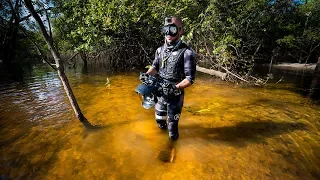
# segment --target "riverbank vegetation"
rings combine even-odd
[[[179,16],[183,19],[185,33],[183,39],[197,52],[197,65],[219,71],[228,75],[223,79],[231,81],[264,82],[251,75],[256,64],[267,63],[273,64],[280,62],[303,63],[316,63],[320,53],[320,2],[316,0],[285,0],[281,1],[269,0],[230,1],[224,0],[174,0],[170,1],[154,0],[149,1],[143,0],[130,1],[126,0],[115,0],[104,2],[97,0],[72,0],[68,1],[56,0],[38,0],[32,1],[36,11],[42,18],[49,33],[53,37],[56,48],[63,58],[64,64],[73,67],[77,58],[81,60],[85,68],[90,64],[103,63],[105,67],[121,70],[126,70],[138,67],[144,67],[152,62],[155,49],[163,43],[163,36],[160,31],[164,17],[171,15]],[[29,60],[27,64],[34,60],[33,56],[39,59],[48,59],[49,52],[44,44],[44,40],[40,38],[40,29],[31,18],[22,0],[6,0],[1,3],[1,57],[2,63],[8,66],[13,62]],[[28,54],[28,58],[21,55]],[[30,34],[28,39],[26,34]]]

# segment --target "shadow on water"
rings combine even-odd
[[[233,126],[218,127],[214,127],[210,128],[201,126],[196,124],[192,125],[181,125],[180,128],[182,132],[185,132],[182,138],[188,138],[199,137],[208,140],[221,141],[226,142],[234,146],[239,147],[245,147],[248,145],[247,142],[254,143],[266,143],[265,138],[271,137],[282,134],[286,134],[290,131],[301,130],[307,129],[303,123],[276,122],[268,121],[259,122],[255,121],[252,121],[250,122],[241,122]]]
[[[163,149],[165,150],[160,151],[158,155],[158,159],[163,162],[169,163],[173,163],[175,159],[176,153],[176,141],[168,141],[165,148]]]
[[[272,89],[280,89],[287,90],[300,94],[305,97],[306,97],[310,94],[311,90],[311,86],[313,78],[313,70],[304,70],[296,69],[298,70],[280,68],[276,67],[273,67],[270,73],[272,74],[272,79],[269,79],[267,88]],[[255,69],[255,75],[265,77],[269,72],[269,68],[268,66],[258,65]],[[318,94],[311,97],[309,97],[313,100],[319,100],[320,98],[320,91]],[[290,86],[282,86],[285,84],[293,84]]]

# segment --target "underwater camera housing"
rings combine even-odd
[[[143,82],[137,86],[135,90],[139,96],[141,101],[142,101],[142,107],[146,109],[149,109],[154,106],[157,101],[156,93],[159,87],[158,80],[159,82],[159,76],[157,75],[151,76],[147,74],[143,73],[140,73],[140,78],[142,75],[141,81]]]

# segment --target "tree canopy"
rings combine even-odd
[[[67,1],[57,0],[38,0],[33,2],[43,16],[48,16],[53,27],[52,31],[58,48],[64,54],[76,51],[91,54],[103,52],[118,63],[110,65],[119,66],[133,65],[144,66],[151,63],[156,48],[163,43],[163,37],[160,30],[165,16],[179,16],[183,20],[185,32],[183,39],[195,50],[198,56],[198,63],[209,67],[226,71],[240,72],[244,75],[250,73],[255,63],[266,63],[273,59],[278,62],[282,61],[303,63],[316,62],[320,52],[320,0],[241,0],[237,1],[219,0],[174,0],[170,1],[156,0],[120,0],[101,1],[97,0],[71,0]],[[17,17],[16,10],[20,15],[24,14],[22,8],[12,9],[9,2],[14,5],[13,0],[8,0],[1,7],[1,13],[12,12],[2,18],[1,32],[9,32],[8,22]],[[27,29],[31,32],[36,30]],[[47,12],[42,10],[47,8]],[[21,2],[20,0],[14,2]]]

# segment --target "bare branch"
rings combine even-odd
[[[259,50],[261,46],[261,43],[260,43],[253,55],[253,58]]]
[[[42,7],[45,12],[48,23],[49,31],[49,36],[52,37],[52,30],[50,21],[47,10],[46,9],[44,3],[39,0],[37,0],[38,2]]]
[[[247,83],[250,83],[248,81],[237,75],[231,72],[224,67],[222,65],[221,68],[225,70],[228,74],[230,74],[239,79]]]
[[[80,53],[81,52],[76,52],[73,56],[68,59],[68,61],[71,61],[74,57]]]
[[[148,54],[141,44],[138,42],[139,45],[142,49],[146,55],[147,58],[151,60],[152,63],[152,59],[148,57]]]
[[[32,16],[33,15],[29,14],[26,16],[21,18],[19,22],[21,22],[28,19],[28,18]],[[54,8],[52,7],[48,7],[50,8],[42,9],[35,12],[40,13],[43,11],[46,11],[51,10]]]
[[[32,4],[31,0],[26,0],[24,1],[26,6],[29,10],[31,14],[37,22],[42,22],[41,18],[40,17],[35,10]],[[38,23],[40,27],[40,29],[43,33],[45,40],[52,43],[51,36],[49,36],[47,31],[43,23]]]
[[[229,44],[227,45],[233,47],[236,52],[237,56],[237,57],[241,57],[238,52],[237,48],[231,44]]]

